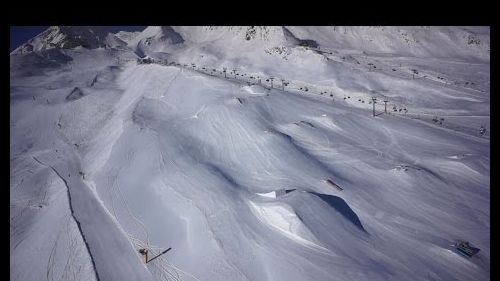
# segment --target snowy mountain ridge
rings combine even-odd
[[[105,46],[105,39],[107,35],[105,28],[101,27],[68,26],[50,26],[48,29],[14,50],[13,53],[24,53],[48,50],[53,48],[68,49],[72,49],[79,46],[92,49]]]
[[[470,28],[426,27],[354,27],[350,26],[318,27],[241,26],[237,27],[229,26],[222,26],[198,27],[194,26],[184,27],[149,27],[139,33],[120,32],[112,35],[117,39],[124,38],[130,47],[142,49],[146,46],[157,45],[150,50],[158,51],[167,50],[168,46],[182,43],[186,40],[193,43],[203,43],[207,44],[218,42],[217,48],[230,49],[237,44],[245,49],[284,47],[295,45],[308,41],[314,46],[320,44],[325,47],[356,50],[364,52],[377,53],[399,53],[406,56],[453,57],[465,59],[470,58],[478,58],[484,60],[489,60],[489,28],[483,27]],[[108,35],[104,27],[64,27],[52,26],[47,30],[16,49],[13,53],[24,53],[55,48],[69,49],[79,46],[88,48],[105,47]]]

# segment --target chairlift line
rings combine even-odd
[[[254,84],[245,80],[243,77],[248,75],[245,73],[236,73],[240,70],[233,69],[228,73],[233,73],[234,77],[227,76],[228,67],[223,67],[221,71],[217,70],[217,69],[199,65],[198,66],[194,63],[183,64],[172,61],[168,64],[166,60],[160,60],[149,58],[138,59],[137,64],[150,63],[154,63],[162,65],[173,65],[182,68],[191,66],[193,69],[211,76],[223,78],[217,74],[224,74],[224,79],[242,81],[249,83]],[[304,87],[296,88],[291,86],[291,80],[287,80],[277,77],[264,78],[270,85],[263,84],[260,76],[254,75],[253,78],[249,76],[249,79],[254,79],[261,86],[269,90],[274,89],[274,79],[280,79],[282,83],[281,86],[281,90],[285,92],[285,86],[290,90],[300,91],[302,93],[312,93],[329,98],[333,98],[333,92],[329,95],[322,95],[323,91],[318,91],[315,85],[308,84],[303,86]],[[408,111],[407,106],[398,103],[393,105],[393,113],[399,113],[399,115],[407,115]],[[382,95],[379,99],[385,103],[384,108],[384,113],[389,114],[386,107],[389,100],[386,96]],[[374,101],[369,101],[368,104],[372,104],[373,116],[375,116],[375,110],[376,96]],[[364,103],[365,96],[361,96],[351,96],[355,99],[362,100],[359,102]],[[344,100],[352,98],[350,97],[344,97]],[[420,112],[414,112],[412,116],[419,113]],[[400,110],[396,109],[396,105]],[[325,91],[326,94],[329,91]]]
[[[164,254],[172,249],[172,247],[169,248],[162,252],[157,255],[151,259],[145,262],[148,263],[156,259],[160,256]],[[147,254],[147,249],[146,251],[146,256]]]

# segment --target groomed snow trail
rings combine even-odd
[[[67,187],[70,209],[89,253],[95,272],[97,280],[153,280],[152,276],[140,262],[139,258],[120,226],[98,199],[95,193],[82,181],[80,173],[81,169],[79,157],[75,153],[70,145],[59,142],[55,145],[59,152],[52,151],[33,156],[34,160],[54,171],[64,182]]]

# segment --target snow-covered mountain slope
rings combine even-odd
[[[105,27],[100,27],[96,26],[92,27],[80,26],[53,26],[48,29],[19,47],[12,52],[15,53],[26,53],[34,51],[41,51],[54,48],[71,49],[79,46],[87,48],[94,48],[103,47],[107,33]]]
[[[127,42],[121,39],[117,36],[114,34],[108,33],[108,34],[105,41],[106,43],[106,47],[111,48],[122,48],[126,46],[127,44]]]
[[[138,35],[142,33],[139,31],[133,32],[121,31],[120,31],[115,34],[115,36],[128,43],[126,44],[128,44]]]
[[[147,27],[144,31],[129,42],[129,45],[132,45],[135,49],[138,56],[143,57],[147,54],[162,52],[162,53],[166,53],[174,51],[183,46],[184,40],[172,27],[166,26],[164,27]]]
[[[489,28],[346,27],[147,27],[143,32],[110,34],[105,41],[106,48],[58,47],[11,53],[11,120],[10,139],[11,183],[11,280],[326,280],[489,280],[490,258]],[[452,244],[457,240],[466,240],[482,250],[470,259],[458,255]],[[481,35],[478,47],[461,43],[463,31]],[[172,250],[147,264],[137,250],[147,248],[150,258],[171,246]],[[409,49],[399,31],[416,34],[418,41]],[[156,58],[158,63],[137,63],[138,57]],[[376,116],[372,116],[371,98],[377,97]],[[477,132],[481,125],[487,129],[485,135]],[[388,112],[384,113],[384,97]]]
[[[311,39],[322,46],[340,49],[361,51],[372,54],[385,54],[434,58],[460,58],[466,60],[484,60],[489,61],[490,49],[489,27],[381,27],[367,27],[340,26],[336,27],[288,27],[300,39]]]

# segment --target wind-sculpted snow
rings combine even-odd
[[[414,80],[400,73],[372,72],[356,68],[357,62],[379,61],[392,66],[406,60],[425,66],[432,75],[449,68],[448,76],[458,80],[467,75],[465,62],[454,68],[435,60],[355,55],[346,62],[332,55],[294,45],[301,40],[314,40],[322,48],[330,31],[291,27],[285,36],[282,28],[249,28],[151,27],[138,34],[120,33],[112,49],[67,49],[61,53],[72,58],[52,64],[41,55],[32,68],[26,67],[34,59],[32,54],[11,54],[10,150],[11,168],[11,280],[301,280],[489,280],[490,242],[490,140],[473,131],[482,120],[489,122],[489,86],[479,85],[469,88],[428,80]],[[428,109],[452,118],[464,130],[455,130],[408,115],[383,113],[383,104],[377,104],[377,117],[373,117],[369,102],[374,90],[387,89],[388,98],[409,103],[413,110]],[[135,63],[138,43],[144,55],[167,51],[161,55],[183,62],[211,62],[216,74],[176,65]],[[453,251],[454,240],[466,240],[482,250],[468,260]],[[221,70],[238,64],[241,73],[261,76],[262,82],[244,83]],[[471,67],[471,81],[490,81],[483,61]],[[263,81],[277,72],[290,80],[289,88],[272,87]],[[285,42],[290,50],[287,60],[265,52],[276,43]],[[169,252],[146,264],[138,249],[149,249],[149,258],[172,246]],[[365,33],[360,31],[341,43],[349,47]],[[245,43],[241,57],[225,48],[234,48]],[[324,96],[310,92],[326,85],[330,87]],[[307,86],[311,89],[309,93],[292,89]],[[466,56],[469,49],[454,53]]]
[[[312,194],[313,194],[319,197],[340,213],[357,227],[362,230],[365,231],[365,230],[357,215],[352,210],[345,201],[341,198],[336,196],[324,194],[321,194],[313,192]]]
[[[82,90],[77,87],[76,87],[66,96],[66,100],[73,101],[71,100],[76,100],[84,96],[84,94]]]
[[[269,206],[265,205],[260,206],[251,201],[250,200],[250,205],[256,216],[266,224],[276,229],[295,242],[309,247],[327,250],[314,242],[316,239],[302,223],[300,218],[295,213],[284,206],[278,205],[273,205]]]

